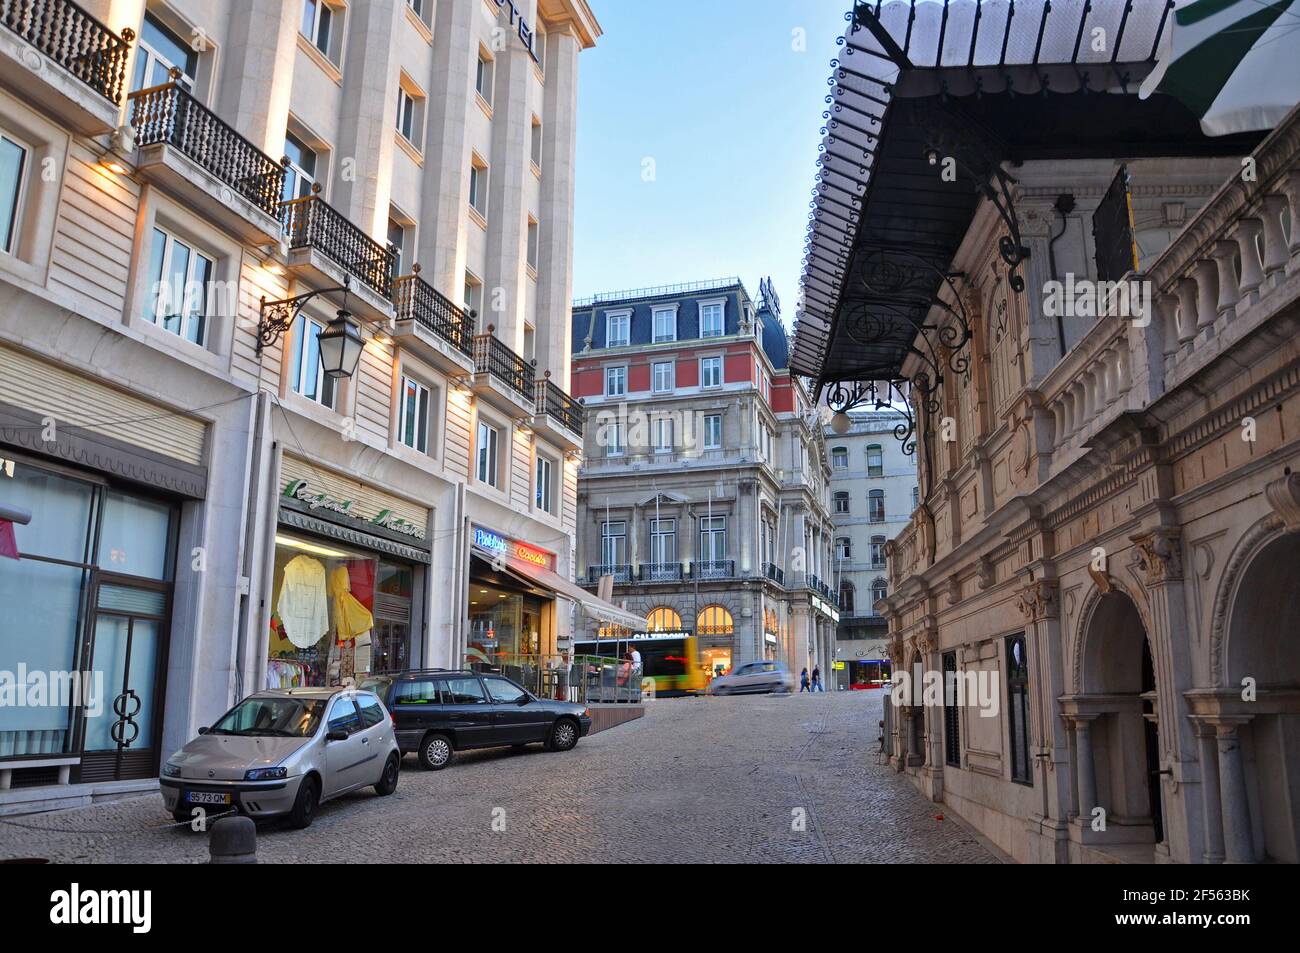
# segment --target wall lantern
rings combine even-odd
[[[343,306],[318,337],[321,364],[324,373],[331,378],[350,378],[355,374],[364,345],[360,331],[346,307],[350,278],[342,286],[317,290],[283,300],[269,301],[263,296],[261,300],[256,351],[259,357],[264,347],[272,345],[294,324],[306,302],[320,295],[342,291],[344,295]]]

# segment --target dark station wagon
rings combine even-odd
[[[581,704],[541,699],[504,676],[463,670],[429,669],[370,676],[358,686],[378,694],[395,719],[397,741],[403,754],[416,752],[424,768],[437,771],[450,764],[456,751],[507,746],[522,747],[532,743],[544,743],[551,751],[568,751],[591,730],[591,711]]]

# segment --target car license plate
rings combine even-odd
[[[189,791],[186,794],[185,799],[187,803],[196,804],[212,804],[227,805],[231,803],[231,795],[227,793]]]

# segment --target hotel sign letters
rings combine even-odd
[[[534,33],[517,9],[513,0],[493,0],[499,9],[509,9],[509,22],[512,27],[516,27],[518,36],[534,62],[540,62],[534,48]]]

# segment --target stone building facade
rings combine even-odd
[[[833,553],[835,572],[831,588],[837,593],[840,619],[836,632],[835,683],[838,688],[889,680],[888,624],[875,605],[889,594],[886,547],[906,526],[917,504],[918,489],[915,454],[910,454],[896,432],[903,420],[897,411],[858,411],[847,415],[848,429],[838,434],[832,424],[824,431],[830,468],[830,511],[834,530]]]
[[[0,811],[146,789],[164,757],[244,694],[273,682],[336,680],[389,666],[462,664],[475,615],[468,582],[499,559],[499,585],[553,593],[512,630],[516,649],[565,639],[585,594],[571,585],[582,411],[567,394],[577,59],[601,34],[586,0],[373,0],[84,0],[40,0],[11,7],[0,25],[0,140],[6,240],[0,259],[0,499],[14,514],[18,560],[0,558],[7,624],[42,636],[0,643],[0,669],[88,670],[106,677],[107,714],[74,703],[52,712],[0,712]],[[286,619],[289,588],[318,597],[326,621]],[[346,631],[330,608],[344,593],[366,610]],[[357,362],[329,376],[336,351]]]
[[[736,278],[598,296],[575,304],[573,313],[574,393],[587,404],[588,423],[584,461],[579,475],[578,560],[590,588],[611,575],[615,600],[644,619],[643,630],[687,630],[697,635],[704,664],[712,676],[753,660],[778,659],[795,671],[818,664],[826,671],[833,656],[835,612],[832,596],[831,524],[827,510],[829,472],[819,416],[803,383],[788,372],[786,336],[769,282],[756,302]]]

